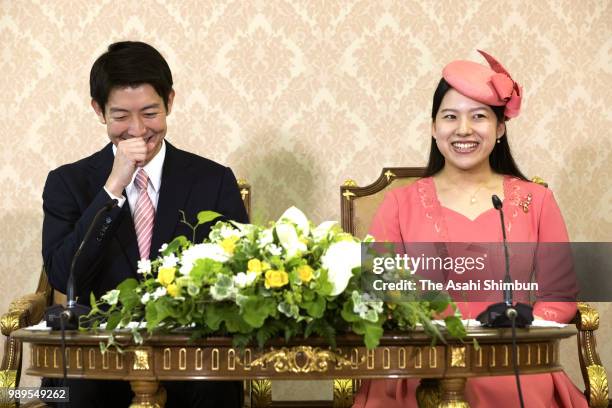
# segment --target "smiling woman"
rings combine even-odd
[[[390,191],[377,211],[369,231],[378,241],[401,242],[408,254],[417,242],[498,243],[502,240],[499,216],[492,206],[491,198],[493,194],[504,198],[503,210],[508,242],[566,242],[568,237],[563,218],[550,190],[527,181],[512,158],[506,132],[506,121],[519,115],[522,90],[501,65],[486,53],[481,52],[491,67],[468,61],[455,61],[446,66],[433,98],[430,157],[425,177],[407,186]],[[540,271],[536,278],[539,283],[554,281],[563,283],[554,302],[542,296],[543,290],[537,291],[533,311],[536,318],[568,323],[576,313],[576,280],[571,261],[565,259],[555,267]],[[531,375],[522,381],[522,395],[531,407],[586,407],[586,400],[563,371],[550,374]],[[371,408],[416,407],[417,381],[411,380],[364,381],[355,401],[354,408]],[[471,407],[517,407],[519,403],[515,378],[507,376],[468,379],[465,390],[465,398]],[[467,302],[461,297],[456,297],[457,307],[464,318],[474,318],[496,300],[501,300],[499,288],[485,287],[489,282],[467,272],[462,277],[464,284],[475,282],[474,289],[485,296],[490,295],[486,302]],[[515,300],[526,302],[519,295],[515,293]],[[471,290],[472,286],[460,287],[455,289]],[[537,258],[529,259],[531,266]]]

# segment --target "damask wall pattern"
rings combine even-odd
[[[168,140],[178,146],[231,166],[239,177],[246,178],[253,186],[254,222],[264,222],[279,216],[287,206],[297,205],[316,221],[339,218],[338,186],[349,176],[364,185],[375,179],[382,166],[425,165],[429,145],[431,97],[444,64],[459,57],[483,62],[475,49],[483,49],[496,56],[525,88],[524,114],[508,123],[510,143],[525,174],[541,176],[550,183],[564,214],[573,241],[612,241],[612,151],[610,130],[612,123],[612,3],[606,0],[431,1],[268,0],[170,1],[0,0],[0,164],[0,251],[0,309],[5,311],[11,298],[35,289],[41,263],[41,193],[48,171],[98,150],[108,141],[89,104],[88,77],[91,64],[110,42],[128,39],[143,40],[156,46],[170,62],[175,81],[176,100],[169,122]],[[610,345],[605,345],[608,367],[612,367]]]

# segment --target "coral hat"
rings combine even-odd
[[[522,92],[522,87],[512,79],[510,75],[500,63],[484,51],[477,50],[489,62],[490,68],[475,62],[462,60],[453,61],[443,68],[443,78],[455,89],[462,94],[475,100],[491,106],[505,106],[504,114],[507,120],[518,116],[520,111]]]

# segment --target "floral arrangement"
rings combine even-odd
[[[138,328],[146,325],[147,332],[188,328],[194,337],[213,335],[232,335],[235,347],[243,347],[255,341],[260,347],[273,337],[283,336],[287,340],[298,336],[307,337],[313,334],[322,336],[335,348],[335,333],[352,332],[363,335],[365,344],[369,349],[377,346],[384,330],[407,330],[421,324],[436,338],[441,338],[440,333],[432,321],[435,315],[444,311],[451,303],[447,300],[388,303],[374,298],[360,288],[361,268],[361,242],[341,229],[336,222],[326,222],[314,227],[300,210],[292,206],[275,222],[266,227],[249,224],[219,221],[211,229],[208,239],[200,244],[181,235],[160,249],[160,256],[154,260],[141,260],[137,267],[142,280],[128,279],[98,299],[91,295],[92,310],[83,323],[96,328],[105,320],[107,330],[131,327],[136,343],[142,342],[142,335]],[[445,319],[450,336],[461,337],[465,332],[458,316],[450,316]],[[198,214],[196,225],[189,224],[182,213],[182,221],[195,231],[201,225],[212,221],[221,214],[205,211]],[[364,242],[374,241],[370,236]]]

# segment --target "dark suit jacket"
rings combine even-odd
[[[71,164],[64,165],[49,173],[43,192],[43,204],[44,216],[42,240],[42,253],[49,281],[54,288],[65,293],[72,259],[97,211],[111,200],[103,187],[110,173],[114,159],[111,143],[91,156]],[[184,235],[191,239],[191,229],[179,222],[179,210],[184,210],[188,221],[195,224],[197,212],[204,210],[214,210],[233,220],[240,222],[249,222],[235,177],[230,169],[205,158],[177,149],[166,141],[166,153],[151,246],[151,259],[156,258],[161,244],[170,242],[177,235]],[[116,286],[126,278],[137,277],[138,246],[129,204],[127,199],[122,208],[116,207],[100,218],[83,250],[75,267],[76,291],[80,303],[88,304],[90,291],[98,297]],[[198,243],[208,234],[210,225],[204,225],[198,228]]]

